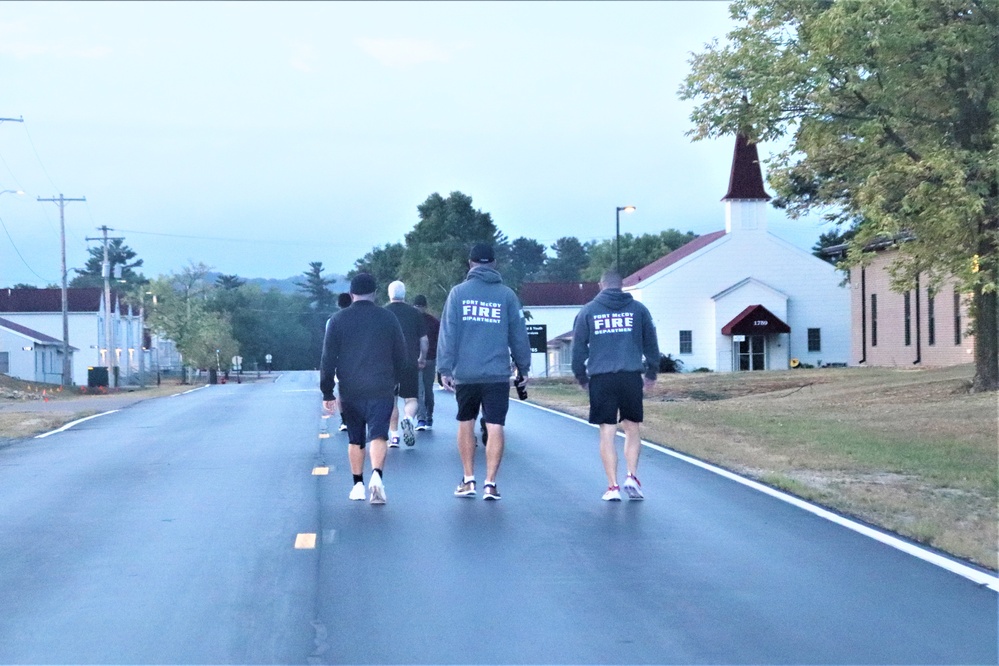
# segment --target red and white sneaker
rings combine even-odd
[[[608,486],[608,488],[602,496],[602,501],[621,501],[620,487],[618,485]]]
[[[633,475],[629,474],[623,486],[625,492],[630,500],[643,500],[644,497],[639,480]]]

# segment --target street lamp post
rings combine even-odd
[[[629,205],[622,207],[616,207],[616,260],[615,269],[619,274],[621,270],[620,263],[620,212],[623,211],[630,213],[636,210],[635,206]]]

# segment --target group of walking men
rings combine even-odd
[[[487,500],[501,499],[496,481],[505,446],[504,427],[509,405],[510,377],[516,369],[516,383],[523,389],[529,376],[531,353],[521,303],[496,270],[493,246],[478,243],[470,249],[466,279],[449,291],[439,323],[427,310],[426,297],[417,295],[412,306],[405,302],[405,285],[397,280],[388,286],[389,305],[378,307],[375,302],[377,286],[371,274],[359,273],[350,281],[350,300],[327,323],[321,365],[320,382],[324,409],[331,414],[340,410],[348,438],[348,455],[353,481],[349,499],[385,504],[384,470],[387,448],[399,446],[400,435],[407,447],[415,445],[415,431],[432,428],[434,407],[433,384],[438,373],[441,385],[456,396],[458,429],[457,444],[464,474],[453,495],[464,499],[477,496],[475,473],[475,424],[481,413],[487,442],[483,497]],[[639,426],[643,419],[643,389],[650,389],[658,371],[659,354],[655,327],[648,309],[622,290],[621,275],[609,270],[601,279],[599,294],[576,317],[573,334],[572,370],[580,385],[590,393],[589,422],[600,426],[600,454],[609,483],[602,499],[619,502],[622,489],[631,500],[645,497],[636,475],[641,449]],[[618,486],[616,436],[619,423],[625,435],[624,453],[627,475],[623,486]],[[366,494],[364,479],[365,448],[370,460],[371,472]],[[402,413],[398,409],[398,397],[404,399]]]

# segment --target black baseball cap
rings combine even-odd
[[[372,275],[363,271],[354,276],[350,284],[350,293],[356,295],[361,296],[371,294],[376,291],[376,282]]]
[[[484,243],[479,243],[472,246],[469,256],[469,260],[478,263],[489,263],[494,261],[495,259],[494,251],[492,245]]]

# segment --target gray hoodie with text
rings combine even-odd
[[[572,370],[579,383],[585,383],[588,376],[607,373],[643,371],[646,377],[654,380],[658,372],[660,356],[655,326],[649,310],[628,293],[616,288],[603,289],[590,303],[583,307],[575,319],[573,335],[572,358]]]
[[[511,358],[523,375],[527,376],[530,369],[531,352],[520,303],[515,293],[503,284],[500,274],[493,268],[479,265],[469,271],[464,282],[455,286],[449,294],[442,312],[437,350],[437,368],[441,375],[453,377],[456,383],[492,383],[507,382],[511,374]]]

